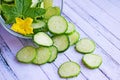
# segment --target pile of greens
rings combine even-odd
[[[32,3],[32,0],[3,0],[0,6],[0,10],[2,11],[1,14],[4,19],[5,20],[7,24],[11,24],[15,23],[15,18],[18,17],[24,19],[27,17],[30,17],[35,20],[36,18],[41,17],[44,13],[45,15],[46,10],[42,8],[39,7],[39,5],[41,5],[42,0],[39,0],[39,1],[36,7],[31,7]],[[7,2],[8,1],[10,2]]]

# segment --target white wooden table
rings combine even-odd
[[[27,40],[15,37],[10,34],[0,26],[0,80],[120,80],[120,0],[64,0],[64,6],[62,14],[67,20],[72,22],[75,24],[77,31],[81,34],[81,38],[83,38],[87,37],[92,39],[96,42],[97,46],[97,47],[94,53],[97,54],[101,55],[103,59],[103,62],[100,68],[92,70],[88,69],[82,64],[81,59],[83,55],[75,51],[74,47],[70,47],[66,52],[59,54],[56,60],[52,63],[48,63],[40,66],[31,64],[24,64],[17,62],[15,58],[16,52],[24,46],[29,45],[33,45],[33,43],[31,40]],[[57,73],[58,67],[63,63],[70,60],[77,62],[81,67],[81,72],[79,76],[74,78],[68,79],[61,79]]]

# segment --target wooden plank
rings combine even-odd
[[[5,33],[5,34],[2,34],[2,36],[5,40],[7,44],[10,48],[14,54],[14,56],[19,49],[24,46],[22,45],[22,43],[20,42],[19,39],[11,35],[11,36],[7,37],[7,40],[6,37],[3,37],[8,35],[10,35],[9,33],[7,33],[6,31],[4,32],[4,29],[0,31],[2,33]],[[10,43],[10,41],[18,42],[18,44],[15,44],[13,45]],[[30,44],[31,46],[32,44],[30,44],[31,43],[31,41],[27,42],[27,44],[24,45],[27,45]],[[19,46],[18,45],[22,45],[22,46],[18,49]],[[47,75],[50,76],[50,74],[49,73],[46,73]],[[58,77],[59,79],[58,80],[60,79],[60,80],[63,80]],[[14,48],[17,48],[17,49],[14,50]],[[31,67],[34,70],[34,68],[33,67]],[[14,65],[17,65],[14,63]],[[44,70],[44,68],[41,69]],[[22,64],[23,66],[24,64]],[[53,78],[52,76],[51,78]],[[26,66],[27,69],[27,66]],[[30,73],[28,74],[29,75]],[[14,47],[14,46],[16,46]],[[82,77],[83,78],[83,76]],[[28,41],[28,40],[27,40]],[[22,41],[23,42],[23,41]],[[9,43],[10,43],[10,44]],[[59,62],[58,62],[59,63]],[[18,64],[18,63],[17,63]],[[19,65],[20,66],[20,65]],[[33,66],[33,65],[32,65]],[[19,68],[18,68],[19,69]],[[49,69],[49,68],[48,68]],[[57,72],[57,71],[56,71]],[[27,73],[26,73],[27,74]],[[20,74],[19,74],[20,75]],[[58,76],[58,75],[57,75]],[[30,77],[29,77],[30,78]],[[55,77],[54,77],[55,78]],[[36,78],[35,78],[36,79]],[[51,80],[52,80],[52,79]]]
[[[73,2],[65,3],[67,2],[63,3],[73,9],[73,7],[75,11],[73,12],[75,12],[82,18],[92,26],[90,27],[93,27],[95,29],[104,37],[112,44],[117,48],[120,50],[120,46],[119,43],[120,45],[120,40],[118,39],[107,30],[105,29],[103,25],[98,22],[96,21],[98,20],[96,20],[88,14],[81,9],[75,4]],[[74,5],[71,5],[72,4]]]
[[[0,80],[7,80],[4,76],[0,70]]]
[[[10,66],[11,68],[15,73],[20,80],[24,80],[22,79],[29,80],[37,80],[41,79],[44,80],[48,80],[48,78],[44,73],[38,66],[32,65],[31,64],[29,65],[24,64],[20,63],[17,62],[15,58],[16,53],[19,49],[23,47],[23,46],[16,37],[13,36],[6,32],[4,29],[0,28],[0,33],[3,38],[9,47],[6,46],[3,40],[0,40],[1,41],[1,45],[3,45],[6,47],[3,47],[2,51],[3,49],[3,55],[6,60]],[[13,53],[14,54],[12,54],[9,49],[10,48]],[[13,42],[17,42],[18,43],[15,43]],[[11,40],[12,42],[10,42]]]
[[[116,75],[118,77],[119,74],[116,74],[118,73],[117,70],[113,70],[113,67],[111,67],[113,64],[114,66],[119,67],[114,61],[111,61],[111,58],[110,58],[107,56],[108,58],[105,57],[106,61],[109,61],[110,60],[110,61],[113,62],[112,64],[109,65],[110,68],[108,68],[112,70],[111,72],[108,71],[110,74],[107,75],[111,76],[113,79],[114,77],[110,75],[112,72],[115,72],[115,74],[113,73],[113,75]],[[80,33],[83,33],[82,35],[85,34],[82,31],[79,31]],[[108,66],[108,65],[104,65],[104,68],[105,66]],[[71,12],[71,11],[68,11],[68,12]],[[101,51],[103,51],[102,48]],[[106,52],[103,53],[106,54]],[[77,17],[78,19],[79,17]],[[77,30],[79,30],[78,28]],[[104,55],[104,56],[106,56],[106,55]],[[65,4],[64,7],[65,7]],[[107,59],[109,59],[107,60]],[[107,71],[106,72],[107,73]],[[68,10],[68,9],[67,10]],[[75,11],[74,12],[75,12]],[[67,14],[68,15],[68,14]],[[74,20],[73,20],[74,21]],[[77,21],[78,21],[78,20]],[[83,37],[83,36],[82,36]],[[100,51],[99,52],[100,52]],[[103,54],[102,55],[103,55]],[[111,65],[111,66],[110,66]],[[103,69],[104,70],[104,69]],[[116,71],[116,72],[115,71]],[[117,79],[117,78],[116,79]]]
[[[17,50],[18,52],[20,48],[21,49],[23,46],[18,39],[18,38],[15,37],[2,28],[0,28],[0,33],[3,38],[7,44],[10,49],[12,53],[16,54]],[[1,25],[1,27],[2,27],[2,26]]]
[[[75,0],[74,3],[77,4],[79,3],[79,7],[86,11],[88,13],[101,23],[103,25],[111,32],[117,37],[120,39],[120,35],[119,32],[120,26],[119,28],[120,23],[115,20],[103,11],[97,7],[95,6],[97,5],[95,5],[91,2],[88,0]]]
[[[115,80],[119,77],[120,73],[119,74],[120,70],[119,72],[120,65],[118,64],[108,56],[104,50],[102,50],[98,45],[94,53],[101,55],[103,59],[103,63],[100,68],[99,70],[104,74],[105,74],[108,79],[112,79]],[[68,53],[68,56],[72,57],[70,58],[77,60],[77,57],[75,57],[79,54],[73,51],[75,50],[73,50],[69,49],[72,50],[68,52],[71,52],[72,55],[70,56]],[[79,32],[81,33],[81,37],[83,38],[84,37],[88,37],[90,36],[83,34],[85,33],[76,27]],[[76,56],[74,55],[77,54]],[[108,62],[109,60],[109,64]],[[114,70],[113,68],[114,66]],[[67,54],[67,53],[66,52],[66,54]]]
[[[49,78],[51,80],[62,80],[58,75],[58,73],[57,74],[54,72],[57,72],[56,70],[58,70],[58,68],[54,68],[56,67],[51,63],[52,64],[48,63],[47,64],[41,65],[39,66]],[[33,42],[31,41],[33,40],[30,40],[20,39],[23,45],[26,46],[30,45],[35,46]],[[54,67],[53,68],[53,66],[54,66]]]
[[[97,47],[94,53],[101,55],[103,59],[103,62],[100,68],[98,69],[105,75],[106,75],[107,78],[113,80],[115,80],[119,78],[120,72],[120,65],[116,63],[112,58],[111,60],[111,56],[110,58],[105,51],[98,46]],[[73,51],[76,51],[74,50],[69,49],[72,51],[68,51],[72,53],[70,54],[74,54],[70,56],[72,59],[76,59],[77,61],[77,57],[76,56],[79,54]],[[76,27],[77,29],[81,34],[81,38],[86,37],[90,37],[87,35],[82,31]],[[69,19],[68,19],[68,20],[72,21]],[[70,55],[67,53],[66,53],[66,54]],[[75,56],[76,53],[77,55]]]
[[[61,79],[58,74],[58,68],[63,63],[67,61],[69,61],[67,58],[63,53],[61,53],[58,55],[57,60],[55,60],[55,63],[53,64],[52,62],[51,64],[45,64],[45,65],[40,66],[45,72],[49,76],[50,80],[65,80],[65,79]],[[83,79],[86,80],[85,77],[82,74],[75,78],[70,79],[71,80],[73,79],[73,80],[75,79],[75,80],[77,80],[77,79],[81,79],[81,80]],[[32,43],[30,40],[29,42],[24,41],[24,39],[22,39],[22,41],[24,43],[24,45],[28,45]],[[26,43],[28,43],[26,44]],[[62,60],[61,59],[62,58]],[[63,61],[61,62],[61,61]],[[26,42],[26,43],[25,42]]]
[[[58,67],[65,62],[69,61],[68,57],[63,54],[65,53],[60,53],[57,58],[54,62],[54,64]],[[76,77],[68,79],[66,80],[87,80],[87,78],[81,73]],[[70,52],[69,51],[69,53],[70,53]],[[79,64],[79,63],[78,62],[78,64]]]
[[[64,80],[66,79],[61,79],[58,74],[58,67],[63,63],[67,61],[69,61],[68,57],[67,59],[67,56],[64,55],[64,53],[59,53],[58,58],[57,56],[57,60],[55,60],[54,65],[52,62],[50,65],[50,63],[40,66],[45,72],[50,79],[51,80]],[[34,46],[33,42],[30,40],[20,39],[24,45],[25,46],[26,45],[30,45]],[[75,80],[79,79],[80,80],[84,80],[82,79],[86,80],[86,79],[82,74],[78,76],[78,77],[70,79],[71,80]]]
[[[71,18],[74,23],[76,23],[77,26],[77,30],[81,33],[81,38],[85,37],[89,37],[96,41],[99,45],[98,45],[96,50],[95,53],[99,54],[103,57],[103,61],[104,61],[100,68],[95,70],[90,70],[84,67],[84,66],[80,61],[83,55],[79,54],[75,51],[73,50],[74,48],[72,47],[67,51],[65,53],[59,54],[58,58],[56,59],[54,63],[50,64],[46,64],[39,67],[32,65],[30,65],[18,64],[14,58],[17,51],[22,47],[26,45],[32,45],[31,42],[31,40],[27,40],[19,39],[15,37],[11,36],[9,36],[9,34],[3,31],[2,36],[7,44],[6,46],[4,42],[2,39],[0,41],[2,40],[1,44],[5,46],[3,49],[2,47],[2,49],[4,53],[2,54],[3,56],[9,64],[12,69],[17,75],[20,80],[24,80],[22,79],[29,80],[35,80],[34,79],[38,80],[38,76],[37,78],[31,74],[35,73],[34,75],[39,76],[37,73],[39,73],[43,75],[41,79],[46,80],[46,79],[53,80],[65,80],[67,79],[60,79],[57,73],[58,67],[64,62],[71,60],[76,62],[81,65],[81,73],[78,77],[74,78],[68,79],[66,80],[94,80],[94,79],[103,80],[115,80],[119,79],[120,72],[119,59],[118,59],[119,55],[115,53],[119,53],[119,51],[120,45],[118,44],[120,41],[113,35],[111,33],[108,29],[104,29],[104,27],[103,26],[107,26],[100,23],[102,22],[98,23],[98,21],[95,22],[95,18],[93,21],[94,16],[88,16],[89,12],[88,14],[84,14],[83,10],[79,11],[79,7],[76,6],[75,10],[72,10],[68,8],[64,8],[67,9],[63,12],[68,15],[67,16]],[[41,72],[34,73],[36,72],[28,73],[32,71],[33,70],[29,70],[33,67],[30,66],[34,66],[36,71],[41,71]],[[72,2],[72,5],[70,0],[68,3],[72,6],[74,6]],[[117,64],[113,59],[118,60],[118,62]],[[29,66],[28,69],[23,66]],[[87,27],[91,29],[89,31],[87,28]],[[23,68],[24,69],[18,69],[19,68],[20,68],[23,67]],[[25,74],[23,71],[20,70],[25,70],[25,72]],[[17,44],[13,44],[15,41],[16,43]],[[113,50],[113,52],[112,53],[111,47]],[[117,59],[115,59],[116,57],[118,55]],[[27,78],[25,78],[29,76],[31,77]],[[110,48],[107,48],[108,45]],[[1,80],[3,79],[2,76],[1,77],[2,79],[0,79]],[[0,33],[1,35],[1,31],[0,29]],[[66,0],[65,0],[66,2],[68,1]],[[18,67],[18,66],[22,66],[20,67]],[[82,11],[83,13],[80,12]],[[77,14],[80,13],[79,15]],[[80,17],[83,16],[85,17]],[[1,71],[4,72],[6,71]],[[46,78],[43,77],[45,76]],[[79,5],[78,3],[77,5]],[[102,26],[100,25],[104,25]],[[12,41],[12,43],[10,42]],[[107,45],[105,45],[106,43]],[[10,51],[9,49],[10,47]],[[110,49],[110,51],[108,50]],[[12,54],[11,52],[12,50]],[[109,55],[110,53],[110,57]],[[115,54],[116,56],[114,56]],[[78,22],[79,21],[81,22]],[[83,28],[84,27],[86,28]],[[92,31],[94,32],[91,32]],[[104,35],[105,34],[107,35]],[[7,36],[9,37],[6,37]],[[98,38],[95,38],[96,37]],[[8,54],[5,54],[6,53]],[[111,57],[112,55],[112,58]],[[21,73],[22,72],[22,75]],[[1,73],[0,74],[1,76]]]
[[[98,70],[100,69],[91,70],[87,68],[82,64],[81,60],[83,55],[76,52],[74,48],[72,47],[68,50],[69,51],[65,53],[71,60],[77,62],[79,65],[80,63],[81,68],[81,72],[86,76],[88,80],[93,80],[97,78],[98,77],[100,78],[98,79],[96,80],[102,80],[100,79],[104,80],[108,80],[108,78],[100,71]]]
[[[120,8],[120,1],[118,0],[107,0],[110,2],[115,6],[119,8]]]
[[[51,63],[52,64],[48,63],[46,64],[41,66],[41,67],[45,72],[50,79],[51,80],[65,80],[67,79],[63,79],[59,77],[58,72],[57,74],[58,69],[55,65]]]
[[[120,22],[120,15],[119,17],[120,12],[119,8],[113,5],[112,6],[112,2],[111,4],[108,0],[89,0],[99,8],[109,15],[114,19],[119,22]]]
[[[89,38],[90,36],[97,44],[101,46],[101,48],[102,48],[115,60],[120,64],[120,57],[119,59],[120,55],[120,53],[119,55],[120,51],[118,49],[107,40],[97,31],[92,27],[91,26],[90,24],[83,20],[80,16],[75,13],[75,11],[74,11],[67,6],[65,4],[64,7],[63,11],[66,15],[67,13],[67,16],[69,16],[73,22],[79,26],[79,29],[82,29],[88,36],[89,34]],[[69,13],[70,12],[72,13]]]
[[[97,48],[95,53],[100,54],[101,54],[101,55],[103,59],[103,63],[100,68],[100,70],[102,70],[103,74],[104,72],[106,76],[107,76],[112,80],[117,80],[120,76],[120,65],[116,64],[111,58],[106,55],[104,54],[106,54],[103,50],[98,48],[98,50]]]
[[[119,78],[120,72],[119,74],[120,70],[120,65],[117,65],[116,62],[115,64],[113,60],[110,59],[112,58],[110,58],[103,53],[103,52],[98,49],[95,49],[97,50],[93,53],[101,55],[103,59],[103,62],[99,69],[93,70],[92,70],[85,68],[86,67],[82,64],[81,60],[83,55],[80,57],[79,57],[79,53],[77,53],[72,49],[74,48],[68,50],[70,51],[67,51],[72,53],[67,54],[69,53],[66,53],[67,57],[68,55],[70,59],[79,63],[80,63],[81,67],[82,73],[86,75],[85,76],[89,75],[88,78],[89,80],[93,80],[97,78],[99,76],[100,78],[100,80],[102,79],[103,80],[107,80],[108,77],[108,80],[115,80]],[[101,76],[99,72],[99,75],[98,74],[96,75],[97,74],[93,75],[91,74],[98,72],[97,70],[103,71],[101,72],[105,75],[107,76],[100,77]],[[76,57],[77,55],[78,57]],[[90,76],[92,77],[89,77]]]
[[[1,51],[0,56],[0,80],[17,80],[17,79],[14,75],[12,71],[10,70],[8,65],[5,63],[4,59],[1,54],[3,53]],[[0,47],[1,47],[1,46],[0,45]],[[8,77],[5,77],[6,76]]]

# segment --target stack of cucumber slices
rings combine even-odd
[[[44,16],[45,18],[45,20],[40,20],[35,23],[32,24],[33,30],[35,34],[33,36],[33,41],[40,47],[26,46],[19,51],[17,53],[16,57],[19,62],[26,63],[31,63],[35,64],[40,65],[47,63],[49,63],[54,62],[58,55],[58,53],[61,53],[65,51],[71,46],[75,45],[75,50],[80,53],[85,54],[82,59],[83,64],[87,67],[91,69],[93,69],[97,68],[101,65],[102,61],[102,57],[96,54],[92,54],[94,51],[96,46],[95,45],[94,41],[90,39],[86,38],[80,39],[80,35],[79,32],[77,32],[73,23],[69,22],[62,16],[60,16],[60,9],[57,7],[51,7],[51,5],[46,5],[48,4],[52,4],[52,3],[48,1],[53,1],[51,0],[44,0],[44,6],[47,10]],[[61,78],[69,78],[78,76],[80,72],[80,66],[78,63],[71,61],[69,61],[62,64],[61,65],[58,70],[58,73]]]
[[[50,63],[54,61],[57,57],[58,53],[60,53],[66,51],[70,46],[75,45],[75,50],[80,53],[85,54],[82,59],[83,64],[87,67],[91,69],[93,69],[97,68],[101,65],[102,61],[102,57],[96,54],[92,54],[94,51],[96,46],[93,40],[86,38],[80,39],[79,41],[80,36],[79,32],[76,31],[75,28],[74,24],[70,23],[72,22],[67,22],[65,18],[62,16],[55,16],[57,15],[53,16],[49,19],[47,24],[49,33],[48,31],[47,33],[42,31],[37,32],[33,37],[33,41],[40,46],[38,47],[27,46],[23,48],[18,52],[16,57],[19,62],[27,63],[31,63],[39,65],[47,63]],[[80,67],[78,63],[71,61],[69,61],[64,63],[59,67],[58,72],[58,74],[63,78],[69,78],[74,77],[79,75],[80,71]],[[36,29],[38,27],[40,23],[36,25],[35,26]]]
[[[31,63],[29,62],[40,65],[43,64],[47,63],[48,62],[53,62],[57,57],[58,53],[61,53],[65,51],[72,45],[76,44],[78,42],[80,35],[75,29],[75,27],[71,22],[67,22],[65,18],[64,17],[59,15],[59,16],[56,15],[51,17],[50,18],[47,23],[47,24],[42,23],[44,22],[39,21],[38,23],[34,23],[33,25],[34,27],[34,31],[36,31],[36,32],[33,36],[33,37],[32,41],[33,40],[35,44],[39,45],[39,47],[37,47],[27,46],[23,48],[17,53],[17,57],[18,61],[26,63]],[[40,31],[43,25],[44,26],[47,25],[48,31],[46,31],[48,32]],[[38,29],[40,30],[37,30]]]

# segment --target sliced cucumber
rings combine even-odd
[[[56,47],[55,46],[51,46],[50,49],[51,52],[51,56],[48,62],[52,62],[57,58],[58,52]]]
[[[86,67],[91,68],[89,69],[94,69],[99,67],[102,63],[102,57],[96,54],[87,54],[83,56],[82,60]]]
[[[65,78],[69,78],[78,76],[80,72],[80,67],[77,63],[69,61],[64,63],[59,67],[58,74],[61,76],[59,77]]]
[[[58,7],[49,7],[46,12],[44,16],[46,17],[44,18],[48,20],[50,17],[57,15],[60,15],[60,8]]]
[[[84,38],[79,41],[78,42],[76,45],[76,47],[75,47],[78,52],[83,53],[92,53],[95,49],[95,43],[91,40],[87,38]]]
[[[49,29],[47,29],[47,24],[43,21],[39,21],[35,23],[32,23],[33,31],[34,33],[41,32],[45,32]]]
[[[48,8],[53,6],[53,0],[43,0],[45,10],[46,9],[48,9]]]
[[[24,63],[28,63],[32,62],[36,55],[36,49],[34,47],[30,46],[25,46],[27,47],[23,47],[20,51],[18,51],[16,56],[17,60]]]
[[[53,45],[57,47],[58,51],[58,52],[62,52],[66,50],[67,48],[68,50],[69,45],[69,41],[68,36],[64,35],[59,35],[55,36],[51,39],[53,39],[53,43],[55,43]]]
[[[34,29],[38,29],[43,27],[47,25],[46,24],[44,21],[39,21],[35,23],[32,23],[33,30]]]
[[[68,28],[66,32],[64,33],[69,34],[70,34],[75,31],[75,27],[74,24],[73,24],[70,22],[68,22]]]
[[[39,32],[33,36],[33,38],[34,42],[38,44],[38,45],[47,46],[51,46],[53,43],[52,39],[45,33],[43,32]]]
[[[74,32],[73,33],[68,35],[69,41],[70,41],[70,45],[73,45],[78,42],[79,38],[80,38],[80,34],[76,31]]]
[[[37,50],[37,54],[35,59],[33,61],[34,64],[38,64],[39,65],[47,63],[51,56],[51,52],[49,48],[50,47],[39,47]]]
[[[56,34],[61,34],[65,33],[66,29],[67,31],[68,26],[67,22],[64,17],[60,16],[52,16],[48,21],[48,28],[51,33]]]

